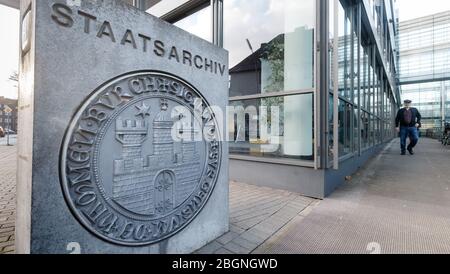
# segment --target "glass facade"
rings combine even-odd
[[[287,160],[300,166],[307,162],[313,163],[315,167],[326,169],[334,165],[336,159],[340,162],[360,155],[366,151],[394,138],[394,114],[398,108],[399,96],[395,81],[396,68],[394,18],[392,2],[379,0],[360,1],[338,0],[264,0],[214,0],[210,1],[184,1],[177,9],[192,4],[192,10],[184,10],[178,15],[171,15],[168,21],[204,39],[215,42],[213,37],[223,34],[223,47],[229,51],[230,97],[228,132],[231,158],[254,160],[268,163],[278,160]],[[153,1],[147,12],[166,18],[170,11],[161,12],[161,8],[171,1]],[[326,32],[329,43],[321,43],[319,37],[322,31]],[[327,50],[328,54],[324,62],[319,48]],[[318,22],[328,22],[328,27],[318,28]],[[322,153],[326,154],[325,166],[321,163]],[[322,64],[327,64],[327,70],[322,70]],[[326,84],[320,79],[327,79]]]
[[[445,12],[439,14],[403,22],[400,23],[398,40],[400,53],[399,77],[400,83],[407,83],[440,80],[443,78],[450,78],[450,12]]]
[[[394,79],[394,70],[387,70],[388,65],[394,66],[392,57],[393,53],[388,46],[391,40],[386,26],[388,23],[386,11],[383,7],[383,1],[369,1],[369,10],[363,3],[352,5],[345,1],[339,1],[338,12],[338,21],[337,32],[339,36],[338,59],[338,83],[339,105],[338,114],[339,158],[345,159],[363,152],[370,148],[388,141],[394,137],[393,112],[397,109],[396,88],[390,85],[389,78]],[[375,24],[377,31],[374,39],[361,20],[367,15],[369,21]],[[384,48],[377,48],[380,43]]]
[[[448,80],[442,81],[427,82],[412,84],[405,84],[401,86],[403,98],[407,98],[413,101],[414,106],[418,108],[423,118],[422,123],[422,131],[434,131],[439,132],[441,129],[443,121],[449,120],[450,116],[450,81]]]
[[[230,0],[224,2],[224,47],[230,52],[230,98],[232,107],[253,108],[257,110],[250,120],[250,124],[244,119],[236,119],[237,114],[231,113],[230,120],[235,131],[231,133],[230,153],[242,155],[309,160],[313,160],[313,97],[315,82],[315,0],[300,1],[290,0],[265,1],[255,0]],[[279,113],[279,119],[272,121],[266,119],[272,114],[266,114],[261,109],[261,105],[271,110],[276,108]],[[247,136],[252,130],[247,127],[254,127],[255,134],[250,138],[234,138],[239,136],[238,132],[245,131]],[[263,139],[260,131],[273,127],[272,122],[277,124],[278,132],[270,130]],[[274,152],[267,153],[267,147]]]
[[[264,97],[256,99],[233,101],[230,104],[234,111],[230,111],[230,119],[231,125],[229,134],[230,134],[230,153],[241,155],[269,158],[279,158],[303,160],[313,160],[312,150],[313,146],[312,131],[313,123],[312,119],[306,119],[299,124],[299,117],[312,117],[313,99],[313,94],[302,94],[298,95],[294,95],[274,97]],[[303,123],[309,120],[308,132],[302,132]],[[309,105],[305,108],[298,108],[297,105]],[[301,138],[302,134],[307,137]]]
[[[401,22],[399,26],[400,33],[398,37],[399,53],[399,80],[401,85],[402,95],[403,99],[409,99],[413,101],[414,106],[418,108],[423,117],[422,126],[422,133],[427,133],[431,137],[438,136],[442,128],[444,122],[450,119],[450,17],[450,11],[412,20]]]

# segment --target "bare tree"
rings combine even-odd
[[[19,81],[19,76],[17,72],[15,71],[14,71],[9,78],[9,80],[17,82]]]
[[[15,71],[10,75],[9,80],[17,83],[19,82],[19,76],[17,72]],[[15,84],[15,87],[17,87],[17,84]]]

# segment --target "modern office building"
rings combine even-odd
[[[370,157],[379,151],[383,144],[393,138],[393,117],[399,105],[400,97],[396,84],[396,28],[393,1],[269,1],[266,7],[239,1],[224,2],[224,47],[230,51],[230,105],[235,107],[231,119],[230,168],[231,178],[239,181],[291,190],[315,197],[324,197],[329,194]],[[273,126],[278,120],[279,124],[273,134]],[[276,112],[270,112],[274,106],[280,107]]]
[[[412,100],[423,116],[423,126],[422,131],[427,132],[428,134],[440,132],[445,121],[450,119],[450,11],[445,12],[402,22],[399,25],[398,43],[399,47],[399,82],[403,97]]]
[[[230,83],[230,111],[228,129],[230,148],[230,179],[242,182],[295,191],[311,197],[323,198],[330,194],[372,156],[380,151],[384,144],[394,137],[394,115],[400,104],[400,95],[397,87],[396,28],[395,0],[176,0],[135,0],[126,2],[176,25],[229,51]],[[12,5],[19,1],[1,0],[0,3]]]

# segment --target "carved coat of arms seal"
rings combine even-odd
[[[179,78],[165,73],[150,71],[130,73],[116,78],[104,84],[91,95],[75,114],[67,130],[61,151],[60,173],[63,192],[70,209],[76,217],[88,230],[104,240],[117,244],[131,246],[149,245],[171,237],[187,226],[197,215],[207,202],[214,188],[220,172],[221,148],[217,119],[204,97],[193,86]]]

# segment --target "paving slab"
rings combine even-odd
[[[340,188],[329,197],[319,203],[314,203],[295,218],[257,249],[253,253],[266,254],[414,254],[427,254],[431,253],[450,254],[450,149],[431,139],[421,139],[414,156],[400,156],[399,140],[393,140],[382,153],[367,163],[352,180]]]

